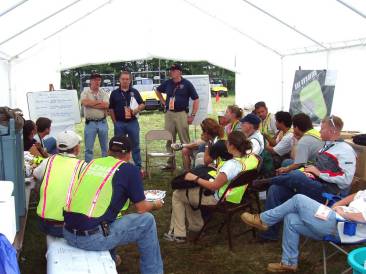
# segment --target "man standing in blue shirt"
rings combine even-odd
[[[189,126],[193,121],[198,110],[199,106],[199,97],[192,83],[182,77],[182,67],[178,64],[173,64],[170,69],[170,74],[171,78],[157,87],[156,94],[160,100],[161,103],[166,110],[165,119],[165,129],[172,133],[173,137],[173,143],[176,143],[176,134],[178,134],[181,144],[186,144],[190,143],[189,130]],[[193,105],[191,114],[189,116],[189,98],[193,99]],[[174,168],[170,159],[165,169],[169,169]],[[167,141],[167,150],[171,152],[171,143]],[[164,99],[161,93],[166,93],[166,102]]]
[[[137,119],[138,113],[144,109],[145,105],[139,92],[130,86],[131,82],[131,74],[127,71],[121,72],[119,77],[120,87],[111,93],[109,105],[111,118],[114,124],[114,135],[116,136],[127,135],[132,143],[132,157],[135,164],[141,171],[142,169],[140,150],[140,127]]]

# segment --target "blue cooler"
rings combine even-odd
[[[365,263],[366,259],[366,247],[362,247],[354,250],[349,253],[348,258],[348,264],[352,267],[353,271],[354,274],[357,274],[366,273],[366,268],[364,268]]]
[[[13,194],[15,199],[16,221],[16,225],[17,231],[19,231],[20,221],[20,217],[25,216],[26,212],[25,190],[24,169],[24,159],[23,142],[22,129],[16,129],[15,123],[15,119],[9,119],[7,123],[0,124],[0,180],[8,181],[12,181],[14,184],[14,189]]]

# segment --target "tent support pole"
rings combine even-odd
[[[284,57],[281,57],[281,109],[283,112],[284,108],[284,61]]]
[[[18,3],[12,6],[4,11],[0,13],[0,17],[1,17],[11,11],[20,6],[29,0],[24,0],[22,1],[21,1]]]
[[[9,100],[9,107],[12,107],[12,88],[11,83],[12,85],[11,80],[11,69],[12,71],[11,61],[8,61],[8,84],[9,88],[8,86]]]

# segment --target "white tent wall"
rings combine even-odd
[[[9,62],[5,60],[0,60],[0,106],[9,106]]]
[[[300,65],[302,70],[324,69],[337,70],[337,76],[332,109],[332,114],[339,116],[344,120],[344,130],[358,130],[366,133],[366,123],[363,121],[366,116],[365,96],[366,84],[364,80],[365,74],[364,66],[366,63],[366,47],[352,48],[312,54],[307,54],[284,57],[284,96],[285,100],[284,109],[288,110],[289,108],[295,72]]]

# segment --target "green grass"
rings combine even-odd
[[[183,244],[176,244],[160,240],[161,250],[164,263],[165,273],[181,274],[186,273],[208,274],[225,273],[265,273],[266,265],[270,262],[279,262],[281,251],[281,242],[270,244],[262,244],[252,243],[252,234],[245,234],[234,240],[234,252],[229,252],[226,237],[226,229],[220,235],[216,229],[210,229],[199,243],[195,245],[190,242]],[[35,209],[30,209],[20,265],[22,274],[46,274],[46,261],[45,257],[46,249],[45,236],[38,231],[37,226]],[[145,189],[158,189],[167,190],[164,208],[153,213],[156,219],[159,239],[169,229],[171,206],[171,196],[172,192],[169,183],[172,177],[170,173],[161,172],[157,167],[152,173],[152,180],[144,179]],[[322,273],[320,261],[321,257],[321,244],[317,242],[309,242],[301,254],[300,273]],[[139,255],[135,245],[120,247],[118,251],[123,260],[122,264],[118,269],[119,273],[139,273]],[[148,130],[163,128],[163,114],[159,112],[142,113],[139,119],[141,130],[141,139],[142,158],[144,159],[145,146],[143,137]],[[329,265],[328,273],[340,273],[345,266],[345,256],[335,256]],[[214,117],[216,112],[225,110],[226,106],[234,102],[234,96],[226,98],[221,98],[219,105],[213,101]],[[235,216],[233,225],[234,233],[242,231],[246,228],[241,222],[239,216]],[[83,136],[83,124],[79,124],[75,129]],[[100,157],[100,148],[96,141],[95,156]],[[179,152],[177,158],[179,167],[181,165],[181,158]],[[113,127],[110,122],[110,137],[113,136]],[[191,126],[190,133],[194,139],[194,130]],[[197,137],[200,137],[200,129],[197,129]]]

